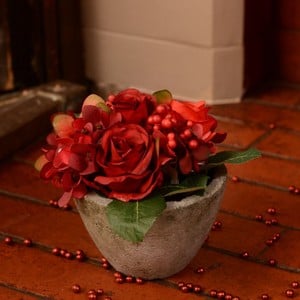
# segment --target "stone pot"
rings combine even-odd
[[[165,278],[177,273],[186,267],[194,257],[204,242],[215,220],[224,191],[227,175],[226,168],[224,166],[216,168],[213,179],[206,189],[203,196],[194,195],[186,197],[180,201],[168,201],[167,206],[163,213],[159,216],[145,236],[142,242],[135,244],[123,239],[111,231],[105,212],[105,207],[110,203],[110,199],[102,197],[95,193],[87,194],[84,200],[75,200],[76,205],[87,230],[98,248],[102,254],[116,270],[127,275],[149,279]]]

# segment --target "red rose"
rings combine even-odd
[[[109,103],[114,111],[121,113],[123,118],[126,123],[133,123],[143,125],[145,125],[149,115],[154,111],[155,107],[155,103],[152,96],[148,94],[142,93],[135,89],[127,89],[114,96],[109,96]]]
[[[162,173],[160,169],[161,164],[165,163],[168,159],[161,161],[157,156],[154,139],[140,126],[136,124],[116,124],[105,132],[100,141],[100,150],[97,155],[97,162],[103,175],[95,177],[94,181],[102,187],[101,190],[110,198],[114,198],[122,201],[139,200],[144,198],[151,193],[154,189],[162,184]]]

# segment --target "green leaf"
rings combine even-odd
[[[98,107],[102,110],[107,113],[110,113],[111,109],[104,103],[106,102],[100,102],[97,104],[97,108]]]
[[[164,90],[160,90],[153,93],[153,95],[156,99],[158,104],[164,104],[169,103],[172,99],[173,98],[171,92],[165,89]]]
[[[162,194],[166,197],[183,194],[194,193],[198,192],[205,189],[206,188],[209,177],[205,175],[201,174],[194,174],[196,175],[191,175],[181,182],[181,184],[177,185],[170,185],[166,186],[161,189]]]
[[[243,163],[253,159],[259,158],[262,154],[257,150],[253,148],[249,149],[244,151],[237,152],[239,151],[226,151],[218,152],[218,153],[214,155],[209,157],[207,164],[207,165],[212,166],[220,165],[225,163],[229,163],[236,164]]]
[[[123,202],[118,200],[114,200],[110,202],[106,209],[106,213],[110,225],[112,230],[118,235],[124,239],[129,241],[135,243],[141,242],[144,238],[145,235],[151,227],[157,218],[162,212],[165,209],[166,205],[164,198],[160,195],[156,194],[139,201]]]

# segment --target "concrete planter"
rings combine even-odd
[[[220,167],[216,169],[214,178],[207,188],[203,196],[190,196],[180,201],[173,201],[167,202],[167,207],[155,222],[144,238],[143,242],[134,244],[121,238],[113,233],[109,226],[105,212],[105,208],[111,200],[100,196],[94,193],[88,194],[84,200],[79,200],[75,201],[77,208],[86,227],[91,237],[102,254],[116,270],[125,274],[148,279],[165,278],[177,273],[186,267],[196,254],[204,242],[216,217],[225,187],[226,177],[226,167]]]

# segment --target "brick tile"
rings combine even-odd
[[[276,122],[276,123],[278,126],[279,127],[283,127],[289,129],[300,131],[299,113],[300,112],[296,110],[282,109],[282,114],[281,112],[280,116]]]
[[[229,122],[225,122],[219,121],[218,124],[218,131],[222,132],[227,132],[227,136],[225,142],[224,140],[224,144],[243,149],[247,148],[249,145],[266,132],[266,131],[257,127],[258,126],[231,123]]]
[[[246,299],[250,300],[255,299],[260,299],[261,294],[268,293],[272,298],[270,299],[287,299],[283,292],[289,287],[291,282],[298,278],[298,274],[292,273],[275,268],[238,258],[233,257],[217,252],[202,248],[189,266],[189,267],[169,279],[175,282],[181,281],[197,283],[202,286],[208,293],[210,289],[224,290],[233,295],[238,296],[242,299]],[[204,267],[207,271],[201,275],[195,273],[194,270],[199,266]]]
[[[219,116],[241,120],[243,120],[246,124],[251,123],[256,123],[265,124],[267,127],[269,123],[273,123],[277,121],[279,117],[282,112],[282,108],[275,107],[273,106],[261,105],[257,103],[253,102],[242,102],[238,104],[233,104],[217,105],[213,106],[210,112],[214,115]]]
[[[282,234],[280,240],[270,247],[263,253],[262,258],[266,259],[266,261],[271,258],[276,259],[281,266],[296,269],[300,270],[300,256],[295,254],[295,249],[300,249],[300,231],[293,230],[289,230]],[[299,281],[299,274],[298,279]]]
[[[44,181],[39,178],[39,173],[34,169],[33,165],[30,165],[17,162],[13,162],[9,161],[0,165],[0,189],[15,193],[23,194],[27,196],[34,197],[38,198],[45,201],[49,201],[51,199],[56,199],[61,196],[61,191],[52,186],[53,185]]]
[[[6,271],[1,273],[0,277],[2,281],[13,283],[17,287],[21,287],[25,289],[51,297],[56,300],[77,299],[87,299],[87,291],[92,288],[103,288],[106,294],[110,294],[113,300],[123,300],[126,294],[126,299],[139,299],[156,300],[167,299],[182,300],[182,293],[172,287],[162,286],[152,282],[148,282],[143,285],[129,284],[118,284],[114,282],[113,276],[112,272],[101,269],[101,267],[85,263],[80,263],[56,257],[49,253],[46,253],[36,248],[27,248],[20,245],[11,246],[7,246],[0,242],[0,254],[3,259],[0,266]],[[75,295],[70,288],[76,283],[84,289],[82,293]],[[198,296],[190,294],[188,299],[199,299]]]
[[[268,88],[262,91],[261,91],[255,95],[255,100],[257,101],[261,101],[279,104],[284,105],[295,105],[300,103],[300,91],[299,89],[295,89],[284,87],[271,87],[273,88]]]
[[[256,214],[262,214],[266,220],[267,219],[273,218],[266,212],[268,208],[272,207],[276,208],[277,213],[274,217],[278,219],[280,225],[293,227],[300,229],[299,207],[300,205],[300,196],[293,195],[288,192],[279,191],[261,186],[253,185],[241,182],[235,183],[228,181],[221,207],[225,211],[255,219]],[[282,230],[282,229],[272,226],[274,232]]]
[[[74,252],[78,249],[81,249],[85,251],[87,255],[94,257],[100,257],[101,255],[99,251],[94,244],[86,230],[80,218],[79,214],[50,207],[34,204],[29,202],[14,200],[0,195],[1,207],[0,230],[8,233],[26,238],[30,238],[34,241],[53,247],[58,247],[67,249]]]
[[[37,299],[36,297],[24,294],[24,293],[13,290],[8,287],[4,287],[0,286],[0,295],[1,299],[10,300],[17,300],[15,299],[23,300],[33,300]],[[1,285],[1,280],[0,283]]]
[[[268,105],[262,105],[256,102],[252,101],[253,102],[243,102],[239,104],[234,104],[216,105],[212,107],[211,112],[213,115],[221,117],[227,119],[233,119],[240,120],[246,124],[260,124],[266,128],[272,123],[273,123],[279,127],[281,126],[288,129],[291,129],[300,131],[299,111],[286,108],[279,107]]]
[[[244,164],[239,165],[227,164],[228,171],[229,175],[233,176],[235,175],[249,180],[287,187],[291,185],[299,186],[300,168],[300,163],[286,160],[282,160],[266,156],[262,156],[261,158],[253,160]]]
[[[209,235],[209,238],[206,244],[209,246],[211,246],[231,251],[240,254],[247,250],[252,256],[256,256],[259,252],[263,250],[265,246],[265,241],[275,230],[269,226],[265,226],[257,222],[250,220],[240,218],[220,212],[218,215],[217,220],[221,221],[223,225],[221,230],[211,231]]]
[[[260,150],[270,153],[273,153],[283,155],[286,157],[300,160],[300,133],[290,132],[285,130],[275,129],[272,133],[261,141],[256,147]]]

